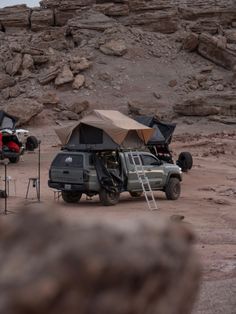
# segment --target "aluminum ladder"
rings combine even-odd
[[[129,154],[131,157],[132,162],[134,166],[135,172],[142,187],[143,192],[148,206],[149,210],[154,210],[158,209],[154,195],[148,178],[144,170],[141,158],[139,154],[132,151],[130,151]]]

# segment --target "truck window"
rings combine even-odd
[[[140,162],[138,156],[135,156],[134,154],[134,160],[136,165],[140,165]],[[133,161],[131,155],[129,154],[128,156],[130,164],[134,165],[133,164]]]
[[[142,159],[144,167],[145,166],[149,166],[154,164],[157,163],[157,159],[149,155],[142,155]]]
[[[53,167],[60,167],[79,168],[83,168],[83,155],[72,155],[74,154],[68,155],[64,154],[61,154],[57,155],[52,164]]]

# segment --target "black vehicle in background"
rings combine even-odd
[[[136,116],[135,120],[143,124],[156,130],[147,145],[151,153],[155,155],[158,159],[174,164],[173,156],[171,150],[169,146],[171,143],[173,134],[177,125],[173,123],[166,123],[162,122],[153,116]],[[193,160],[192,156],[190,152],[181,152],[178,157],[176,164],[181,168],[183,172],[186,172],[192,168],[193,164]]]

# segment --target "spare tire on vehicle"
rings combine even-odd
[[[177,161],[177,165],[181,168],[183,172],[186,172],[192,168],[193,164],[193,159],[191,153],[187,152],[181,152],[179,156]]]
[[[34,151],[37,147],[38,148],[39,143],[37,138],[34,136],[29,136],[26,141],[26,150],[30,151]]]

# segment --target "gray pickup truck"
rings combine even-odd
[[[90,197],[98,194],[102,204],[107,206],[116,204],[119,200],[120,192],[128,191],[132,197],[137,197],[142,195],[143,190],[139,179],[137,175],[137,168],[134,164],[138,164],[142,162],[142,169],[149,181],[151,187],[153,191],[159,190],[165,192],[166,196],[168,200],[175,200],[179,198],[181,189],[180,183],[182,180],[182,174],[181,169],[177,165],[171,164],[161,161],[155,156],[149,152],[141,151],[136,152],[125,151],[113,152],[109,151],[103,152],[97,152],[69,151],[65,150],[58,153],[52,162],[49,172],[49,179],[48,184],[50,188],[56,189],[62,192],[62,197],[65,202],[74,203],[79,201],[83,193]]]

